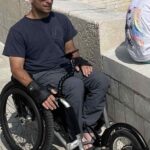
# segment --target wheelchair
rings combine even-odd
[[[17,81],[12,79],[3,89],[0,96],[0,120],[3,133],[6,140],[12,150],[51,150],[54,136],[62,143],[66,150],[84,150],[83,146],[81,133],[73,110],[69,103],[65,99],[62,94],[62,86],[65,80],[70,77],[74,75],[74,69],[70,73],[65,75],[60,81],[58,86],[58,90],[57,101],[59,107],[54,111],[46,110],[42,106],[38,104],[34,98],[30,96],[29,92]],[[93,138],[94,142],[93,145],[98,148],[95,149],[99,150],[149,150],[148,146],[141,134],[133,127],[131,125],[124,123],[111,123],[108,118],[106,108],[104,108],[103,114],[100,118],[95,128],[88,127],[94,134]],[[105,130],[100,134],[100,129],[105,126]],[[73,133],[70,134],[68,129],[72,128]],[[72,68],[74,68],[74,65],[72,62]],[[70,122],[66,122],[66,120],[70,120]]]

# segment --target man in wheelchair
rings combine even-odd
[[[66,73],[70,71],[70,60],[64,56],[66,54],[76,50],[73,40],[77,32],[73,26],[70,21],[65,15],[58,13],[52,11],[53,0],[31,0],[32,9],[20,20],[16,24],[12,26],[8,34],[3,54],[9,57],[12,76],[24,86],[25,86],[30,93],[36,100],[40,104],[46,109],[52,111],[57,109],[57,104],[55,98],[56,90],[52,89],[50,92],[47,88],[48,85],[51,85],[57,89],[59,81]],[[105,104],[105,98],[106,94],[109,84],[107,77],[102,73],[93,69],[92,65],[86,60],[80,56],[78,50],[72,54],[72,58],[75,63],[75,71],[74,75],[66,80],[63,85],[63,93],[66,99],[74,109],[81,132],[83,132],[83,142],[87,141],[91,142],[92,138],[90,134],[85,127],[89,126],[94,127],[101,115]],[[92,144],[88,144],[83,148],[87,149],[93,146]],[[86,96],[85,94],[86,89]]]

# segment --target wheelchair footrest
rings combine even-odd
[[[56,136],[66,149],[67,150],[73,150],[78,147],[79,149],[80,150],[84,150],[83,147],[81,136],[80,134],[76,136],[76,140],[72,141],[74,142],[68,143],[67,143],[65,139],[56,131],[54,131],[54,135]]]

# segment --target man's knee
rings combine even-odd
[[[64,95],[66,99],[74,109],[74,110],[76,114],[79,118],[81,117],[82,109],[83,102],[84,96],[84,85],[82,80],[74,77],[70,77],[72,78],[69,78],[65,81],[63,91]]]
[[[76,94],[79,93],[84,93],[84,84],[82,80],[78,78],[74,77],[70,77],[72,78],[69,78],[65,81],[64,86],[64,90],[70,93],[75,92]]]
[[[95,72],[93,75],[93,85],[95,82],[95,86],[98,88],[102,88],[100,89],[107,90],[108,89],[110,85],[110,81],[109,77],[107,77],[104,73],[100,72]]]

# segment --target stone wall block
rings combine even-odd
[[[115,121],[118,122],[125,122],[125,106],[121,103],[119,101],[115,100]]]
[[[120,83],[119,86],[119,93],[120,101],[121,101],[130,108],[133,109],[134,109],[134,92],[130,89]]]
[[[144,137],[145,137],[144,126],[144,119],[138,115],[136,115],[137,123],[137,129],[143,136]]]
[[[110,86],[109,93],[115,97],[115,98],[119,99],[119,85],[117,81],[111,78],[110,82]]]
[[[125,44],[121,44],[117,49],[108,51],[108,53],[103,53],[103,64],[104,72],[116,80],[127,86],[131,89],[132,89],[141,95],[145,96],[146,98],[150,98],[150,94],[149,90],[150,80],[149,65],[147,64],[140,65],[135,63],[129,56],[129,55],[126,50]]]
[[[109,117],[113,120],[115,120],[115,102],[112,96],[108,94],[107,93],[107,98],[106,96],[107,102],[107,109]]]
[[[140,117],[134,112],[132,111],[134,110],[132,110],[127,107],[125,107],[125,112],[126,122],[128,123],[134,127],[144,136],[144,119]]]
[[[150,122],[144,121],[144,127],[145,139],[147,142],[149,146],[150,149]]]
[[[140,115],[147,120],[150,121],[150,102],[146,100],[142,97],[139,95],[135,94],[134,97],[134,104],[136,113]]]

